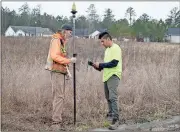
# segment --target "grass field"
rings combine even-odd
[[[180,109],[180,84],[179,80],[180,76],[180,45],[167,44],[163,43],[141,43],[130,42],[126,43],[118,43],[122,49],[123,57],[123,76],[118,89],[119,95],[120,116],[125,120],[132,120],[135,122],[141,122],[155,120],[153,119],[165,118],[172,115],[176,115],[180,114],[179,107]],[[1,37],[2,51],[2,94],[1,98],[2,125],[2,130],[9,130],[14,131],[21,130],[50,130],[48,125],[51,120],[52,104],[51,105],[52,99],[50,77],[49,72],[44,69],[49,46],[50,38],[25,38]],[[77,125],[75,129],[73,126],[73,89],[72,80],[67,81],[64,111],[63,118],[65,126],[65,130],[85,130],[90,128],[101,127],[103,126],[104,117],[107,111],[107,105],[104,94],[102,79],[102,72],[95,71],[95,70],[87,65],[87,61],[90,60],[102,62],[103,59],[104,49],[96,40],[76,39],[76,52],[78,53],[77,72]],[[72,41],[71,39],[67,47],[70,58],[72,55]],[[71,64],[70,69],[72,74],[72,66]]]

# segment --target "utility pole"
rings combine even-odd
[[[74,2],[72,6],[72,11],[71,11],[73,19],[73,57],[76,57],[77,55],[76,51],[75,50],[75,39],[74,41],[75,35],[75,20],[77,11],[76,10],[76,6]],[[73,63],[73,80],[74,94],[74,126],[76,123],[76,69],[75,71],[76,67],[75,63]]]
[[[35,20],[35,38],[36,36],[36,26],[37,22]]]

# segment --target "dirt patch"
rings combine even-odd
[[[174,116],[169,119],[163,120],[156,120],[149,122],[144,123],[128,124],[122,124],[118,127],[117,131],[123,131],[128,130],[135,131],[133,130],[140,131],[179,131],[180,129],[180,116]],[[94,129],[91,131],[112,131],[105,128],[99,128],[98,129]]]

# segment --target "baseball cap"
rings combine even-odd
[[[62,25],[61,29],[66,30],[71,30],[72,32],[72,26],[67,24],[63,24],[65,25]]]

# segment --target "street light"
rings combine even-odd
[[[75,66],[76,67],[75,63],[73,63],[73,80],[74,94],[74,126],[76,123],[76,73],[75,68],[76,70]],[[74,39],[75,35],[75,17],[77,16],[75,16],[77,12],[76,10],[76,6],[74,2],[73,1],[72,9],[71,14],[72,12],[73,22],[73,57],[76,57],[77,55],[77,53],[75,53],[75,43]]]

